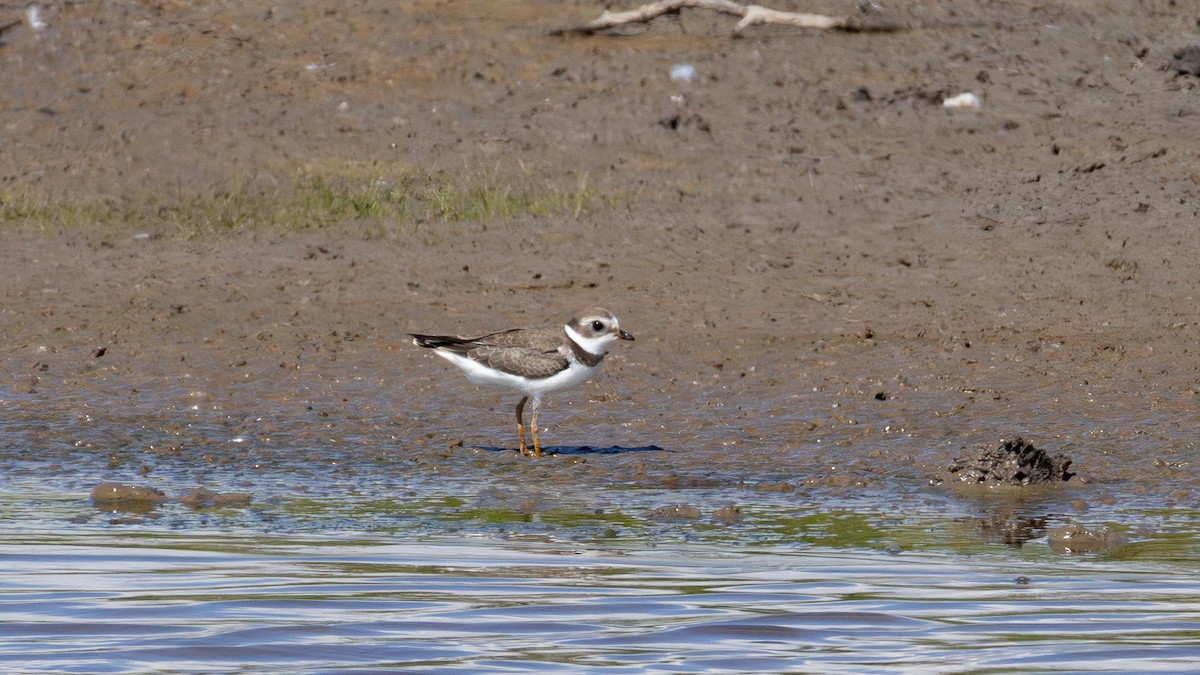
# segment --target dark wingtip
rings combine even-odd
[[[409,334],[413,339],[413,343],[420,347],[435,349],[449,348],[452,349],[459,346],[472,344],[476,338],[466,338],[457,336],[441,335]]]

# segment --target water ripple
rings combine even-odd
[[[1030,671],[1103,670],[1171,671],[1200,664],[1195,653],[1200,597],[1195,572],[1089,561],[1064,566],[1003,557],[744,548],[738,551],[682,546],[638,552],[482,540],[399,544],[380,539],[321,540],[241,534],[209,537],[157,534],[79,533],[57,536],[42,535],[0,546],[0,656],[9,672],[232,672],[328,673],[400,668],[445,673],[526,671],[553,672],[942,672],[999,669]]]

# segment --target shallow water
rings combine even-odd
[[[327,407],[277,394],[227,403],[181,387],[176,400],[105,406],[97,392],[72,398],[10,397],[0,429],[0,655],[7,672],[331,673],[405,669],[423,672],[997,672],[1180,671],[1200,667],[1200,524],[1190,467],[1147,464],[1148,482],[1109,478],[1105,452],[1072,453],[1091,478],[1050,489],[970,491],[928,484],[928,472],[957,447],[936,426],[903,429],[919,416],[901,407],[842,406],[852,423],[803,426],[819,397],[742,400],[721,424],[700,423],[724,411],[679,394],[655,404],[678,424],[668,429],[622,398],[598,402],[584,413],[558,406],[554,438],[585,437],[592,446],[557,446],[560,454],[533,461],[449,432],[477,428],[485,439],[508,406],[496,401],[448,419],[431,403],[415,402],[406,417],[396,417],[364,391]],[[160,488],[170,499],[158,505],[97,506],[89,495],[100,480]],[[1048,533],[1067,523],[1120,533],[1124,538],[1081,555],[1051,547]],[[177,498],[197,487],[250,494],[249,506],[192,509]],[[1088,422],[1060,416],[1055,436],[1074,449]],[[944,410],[951,403],[934,395],[909,397],[911,409]],[[1153,429],[1155,413],[1147,410],[1138,423]]]
[[[321,533],[276,537],[252,532],[98,532],[8,536],[3,555],[0,655],[11,672],[349,672],[401,667],[426,672],[702,672],[725,671],[887,672],[1184,670],[1196,666],[1200,593],[1194,574],[1173,567],[1115,561],[1042,559],[996,552],[968,555],[886,552],[801,546],[745,547],[674,543],[659,547],[588,546],[465,535],[451,541],[399,542],[376,536]]]
[[[726,488],[632,489],[608,496],[608,509],[528,508],[482,492],[472,499],[456,481],[464,496],[395,500],[361,487],[355,498],[268,497],[248,508],[196,510],[171,502],[147,511],[100,511],[78,494],[9,486],[0,505],[0,655],[7,672],[245,672],[330,673],[404,668],[424,672],[811,672],[1180,671],[1200,666],[1200,574],[1196,567],[1197,512],[1110,512],[1108,522],[1157,523],[1158,530],[1104,553],[1074,556],[1051,553],[1043,534],[1046,525],[1073,519],[1044,512],[1046,502],[1018,502],[988,516],[990,506],[939,497],[899,498],[895,511],[858,501],[735,496]],[[655,520],[643,505],[681,501],[702,506],[724,499],[741,503],[743,520],[724,525],[711,519]],[[1024,523],[1027,540],[1006,544],[999,523]]]

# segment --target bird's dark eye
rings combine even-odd
[[[603,331],[605,329],[605,325],[603,321],[595,320],[591,323],[591,327],[594,331],[599,332]]]

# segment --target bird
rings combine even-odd
[[[561,327],[515,328],[473,337],[409,333],[416,346],[430,349],[462,370],[472,383],[514,388],[523,395],[515,409],[521,455],[539,457],[544,454],[538,437],[538,412],[543,397],[547,394],[564,390],[582,383],[597,372],[610,346],[618,340],[634,341],[634,336],[621,328],[618,319],[606,309],[595,306],[578,313]],[[532,413],[530,428],[533,444],[532,452],[526,442],[523,413],[528,402]]]

